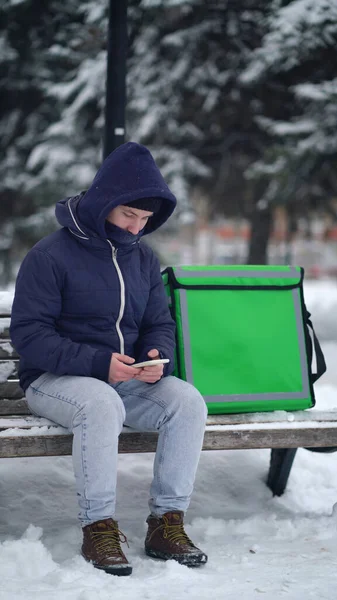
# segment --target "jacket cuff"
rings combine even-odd
[[[174,362],[173,364],[171,358],[170,361],[171,362],[164,364],[163,374],[162,377],[165,377],[171,374],[174,370]],[[168,358],[162,351],[159,351],[159,355],[161,359]]]
[[[93,358],[92,367],[92,371],[91,376],[106,382],[108,382],[109,378],[109,371],[112,354],[111,352],[98,350],[95,354]]]

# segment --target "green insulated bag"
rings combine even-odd
[[[302,268],[286,266],[192,266],[168,267],[163,273],[163,279],[170,301],[172,313],[177,325],[177,339],[175,375],[193,384],[205,398],[209,413],[225,413],[305,409],[314,406],[314,395],[308,356],[311,352],[309,335],[306,327],[307,312],[304,304],[302,283],[304,273]]]

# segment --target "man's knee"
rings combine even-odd
[[[100,380],[92,378],[88,378],[88,384],[80,400],[81,409],[85,411],[87,415],[93,415],[103,420],[113,417],[117,417],[124,422],[125,418],[125,410],[124,405],[119,395],[112,387]]]
[[[184,381],[189,388],[182,394],[184,399],[183,401],[188,407],[189,415],[194,414],[196,418],[206,422],[207,418],[207,407],[205,401],[203,397],[197,389],[192,385]]]
[[[195,387],[189,383],[174,377],[169,377],[168,381],[170,388],[170,397],[172,401],[172,408],[188,415],[189,420],[194,416],[196,420],[200,420],[206,423],[207,415],[207,407],[203,397]]]

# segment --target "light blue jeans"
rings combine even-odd
[[[143,431],[158,431],[159,435],[154,464],[154,476],[151,484],[149,506],[151,513],[159,515],[172,510],[187,511],[192,492],[203,440],[207,412],[205,403],[201,395],[192,385],[172,376],[166,377],[154,384],[149,384],[135,380],[111,385],[94,378],[75,376],[56,376],[46,372],[32,383],[26,391],[27,402],[32,412],[49,419],[73,432],[73,463],[80,509],[79,516],[82,527],[98,520],[115,516],[118,445],[118,437],[124,425]]]

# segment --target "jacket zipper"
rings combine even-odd
[[[116,322],[116,328],[118,335],[120,343],[120,353],[124,355],[124,339],[123,335],[121,331],[120,324],[123,317],[125,305],[125,286],[123,277],[119,265],[117,261],[117,249],[113,246],[109,240],[107,240],[111,247],[112,253],[112,260],[116,269],[120,283],[121,293],[120,309],[118,318]]]

